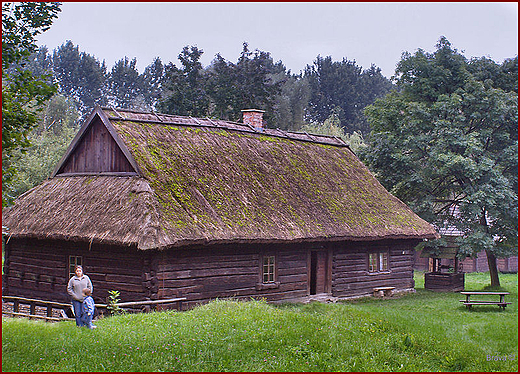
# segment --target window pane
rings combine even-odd
[[[369,253],[369,272],[373,272],[377,271],[377,254],[375,253]]]
[[[388,254],[387,252],[384,252],[380,253],[380,270],[383,271],[387,271],[388,269]]]
[[[262,279],[263,283],[269,283],[274,282],[275,261],[275,257],[273,256],[265,256],[263,260],[263,265],[262,269],[263,271]]]

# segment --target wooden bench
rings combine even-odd
[[[474,291],[465,291],[460,293],[466,296],[466,300],[458,300],[470,310],[473,305],[498,305],[500,310],[505,310],[505,307],[509,304],[513,304],[510,302],[505,302],[505,296],[509,294],[509,292],[496,292]],[[500,297],[500,301],[480,300],[471,300],[471,295],[497,295]]]
[[[396,287],[375,287],[377,288],[373,288],[373,296],[376,297],[384,297],[382,296],[388,297],[392,296],[394,288]]]

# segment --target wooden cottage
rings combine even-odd
[[[96,108],[85,122],[50,178],[18,198],[13,206],[3,211],[3,224],[6,228],[3,294],[67,302],[66,286],[76,264],[82,264],[93,283],[95,301],[104,302],[110,290],[120,290],[122,302],[186,297],[188,306],[219,297],[261,297],[270,301],[301,300],[313,295],[348,297],[372,294],[374,287],[389,286],[406,291],[414,287],[412,265],[415,246],[424,239],[437,237],[436,230],[383,188],[347,145],[337,138],[262,128],[262,111],[244,111],[244,123],[102,108]]]

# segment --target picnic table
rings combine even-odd
[[[513,304],[505,301],[505,296],[510,294],[507,292],[496,292],[474,291],[464,291],[460,293],[466,296],[466,300],[459,300],[470,310],[473,305],[498,305],[503,311],[508,304]],[[498,295],[500,299],[499,301],[483,300],[471,300],[471,296],[475,295]]]

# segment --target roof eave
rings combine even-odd
[[[281,244],[304,243],[331,242],[344,242],[348,241],[361,242],[366,241],[370,242],[374,241],[393,240],[412,240],[437,239],[439,234],[415,234],[411,235],[399,234],[392,234],[380,236],[348,236],[326,237],[313,237],[288,239],[256,238],[218,239],[214,240],[208,239],[183,239],[174,241],[170,243],[164,243],[158,246],[141,248],[138,242],[132,241],[123,241],[111,239],[101,238],[94,236],[84,236],[59,234],[41,235],[30,233],[2,233],[10,238],[20,238],[46,240],[63,240],[101,244],[119,245],[127,247],[134,246],[142,250],[158,250],[177,249],[183,247],[224,245],[233,244]]]

